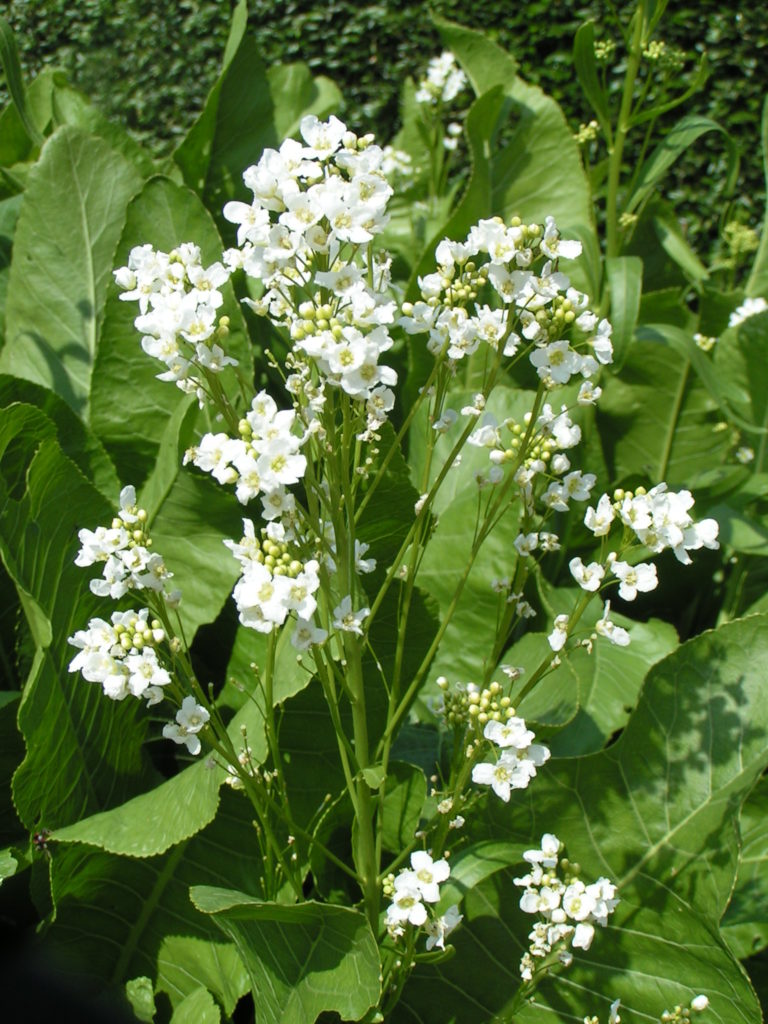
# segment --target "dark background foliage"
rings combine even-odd
[[[429,10],[488,33],[518,58],[524,76],[554,96],[562,105],[574,129],[591,118],[571,67],[572,41],[579,24],[590,17],[597,22],[599,38],[618,42],[611,81],[618,94],[622,73],[621,24],[625,25],[634,4],[599,0],[536,0],[512,5],[508,0],[432,0],[431,4],[399,0],[364,5],[353,0],[250,0],[250,21],[267,62],[305,60],[314,71],[335,79],[346,99],[341,115],[358,130],[373,130],[381,140],[391,137],[397,126],[399,88],[406,75],[418,76],[441,42],[428,16]],[[6,14],[16,31],[25,69],[32,75],[47,65],[58,66],[110,116],[125,123],[134,135],[158,153],[167,153],[194,120],[216,75],[231,13],[232,0],[184,0],[163,4],[145,0],[10,0]],[[761,217],[763,181],[757,130],[766,81],[762,66],[768,42],[768,23],[751,4],[724,5],[718,0],[671,1],[658,36],[689,55],[680,73],[681,83],[692,74],[698,57],[706,50],[712,73],[705,85],[687,104],[684,112],[698,112],[719,121],[735,136],[742,152],[742,174],[730,213],[754,225]],[[695,242],[717,239],[724,165],[721,142],[710,134],[687,156],[670,181],[668,194]],[[670,124],[680,115],[678,111],[666,116]]]

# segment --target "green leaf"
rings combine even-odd
[[[744,429],[751,427],[754,433],[750,440],[758,443],[761,451],[765,448],[766,440],[765,434],[768,429],[768,362],[768,315],[762,314],[749,318],[739,325],[726,331],[719,339],[713,354],[713,368],[720,387],[720,392],[727,407],[735,416]],[[755,468],[759,471],[767,468],[762,454]]]
[[[147,773],[139,752],[145,729],[138,702],[116,703],[105,698],[100,688],[67,671],[73,653],[65,638],[87,625],[89,615],[103,611],[103,604],[90,594],[87,574],[74,565],[77,528],[95,516],[102,522],[110,521],[111,509],[52,440],[43,441],[28,468],[26,493],[18,500],[6,496],[0,516],[0,554],[27,607],[36,609],[38,646],[19,712],[19,725],[27,747],[26,757],[14,777],[14,798],[18,814],[28,829],[42,825],[51,829],[124,802],[145,784]]]
[[[419,767],[401,762],[394,761],[389,764],[383,810],[382,827],[382,844],[385,850],[398,854],[410,844],[417,829],[427,795],[427,780],[423,770]]]
[[[215,1003],[210,992],[204,988],[198,988],[185,997],[176,1007],[171,1020],[171,1024],[219,1024],[221,1018],[219,1008]]]
[[[303,827],[319,814],[329,798],[333,798],[344,788],[345,779],[339,756],[335,730],[320,683],[314,678],[308,686],[285,702],[279,718],[279,746],[285,762],[283,766],[293,817]],[[339,710],[351,736],[351,717],[346,704]]]
[[[488,148],[488,141],[494,126],[504,106],[504,94],[501,86],[495,86],[473,102],[466,119],[465,128],[470,153],[471,167],[468,183],[459,201],[448,219],[428,242],[419,260],[415,262],[408,288],[408,294],[414,300],[418,295],[418,277],[434,269],[434,248],[444,238],[463,239],[472,225],[482,218],[490,216],[494,211],[490,201],[492,184],[491,171]]]
[[[518,557],[512,543],[518,532],[519,510],[511,506],[481,548],[465,585],[463,593],[430,670],[431,680],[442,674],[452,679],[475,680],[483,671],[493,650],[500,599],[490,586],[492,579],[512,575]],[[487,451],[468,446],[463,450],[461,466],[447,475],[434,504],[437,526],[429,542],[417,578],[420,587],[438,602],[441,615],[447,614],[458,582],[464,572],[472,545],[478,504],[488,492],[479,490],[474,479],[475,471],[488,471]],[[486,410],[500,422],[508,416],[520,421],[533,404],[530,392],[499,386],[490,395]],[[421,421],[412,427],[410,457],[414,479],[422,480],[424,459]],[[441,468],[455,441],[443,435],[437,440],[432,467],[432,479]],[[452,392],[446,405],[458,410],[472,398],[468,392]]]
[[[768,213],[764,218],[759,245],[746,286],[746,294],[751,297],[764,296],[768,291]],[[768,189],[768,95],[763,104],[761,123],[761,143],[765,181]]]
[[[662,246],[667,253],[683,271],[691,282],[695,284],[700,284],[708,278],[709,273],[685,238],[675,216],[660,206],[660,212],[653,214],[652,222]]]
[[[480,96],[499,84],[505,90],[511,89],[517,72],[517,62],[514,56],[497,45],[484,33],[433,15],[432,20],[439,32],[445,48],[452,52],[466,73],[476,96]]]
[[[234,890],[194,886],[190,893],[194,906],[211,915],[224,932],[233,940],[250,975],[259,1024],[310,1024],[324,1011],[336,1011],[344,1020],[359,1019],[378,1001],[380,993],[380,965],[376,941],[363,915],[350,909],[311,902],[290,906],[264,902]]]
[[[46,935],[47,950],[74,983],[92,985],[95,980],[118,985],[138,976],[150,977],[156,989],[167,993],[174,1007],[202,985],[212,992],[229,1014],[248,987],[247,976],[232,945],[223,941],[220,931],[189,902],[189,886],[196,883],[214,885],[236,884],[259,892],[259,864],[249,801],[227,788],[222,793],[221,806],[215,820],[201,833],[158,857],[140,859],[118,856],[81,845],[54,846],[51,864],[51,887],[56,909],[55,920]]]
[[[674,628],[656,619],[642,624],[612,613],[612,620],[628,630],[632,641],[628,649],[597,641],[591,654],[577,648],[566,653],[560,666],[546,677],[519,705],[519,712],[530,722],[563,727],[545,739],[556,757],[581,755],[601,749],[616,732],[625,726],[636,703],[644,679],[650,667],[678,646]],[[505,654],[505,660],[511,664],[535,667],[546,653],[544,634],[528,634]],[[598,605],[593,607],[585,618],[584,625],[600,614]],[[535,657],[530,649],[536,644]]]
[[[155,164],[150,156],[128,133],[121,125],[111,121],[81,93],[67,83],[56,78],[52,95],[53,115],[57,124],[66,124],[74,126],[90,135],[100,137],[132,164],[143,178],[147,178],[155,173]]]
[[[0,113],[0,167],[6,170],[0,177],[14,179],[19,182],[21,190],[28,170],[39,154],[39,146],[31,141],[15,104],[11,103]],[[52,96],[57,73],[51,69],[45,68],[30,83],[25,92],[28,111],[36,128],[41,135],[45,134],[50,125],[52,116]]]
[[[715,428],[720,419],[718,407],[692,371],[691,363],[667,344],[639,339],[629,350],[620,378],[606,378],[597,419],[607,461],[611,469],[611,478],[618,481],[636,474],[654,484],[663,480],[671,486],[690,486],[695,475],[722,463],[730,450],[730,436]],[[664,325],[658,325],[658,332],[668,333]]]
[[[55,392],[26,380],[0,374],[0,408],[6,408],[14,402],[22,402],[34,407],[46,416],[53,426],[60,447],[63,453],[75,463],[86,478],[111,502],[117,502],[120,485],[114,466],[100,442],[66,403]]]
[[[574,39],[573,61],[579,83],[598,120],[606,139],[610,140],[612,136],[610,111],[606,94],[599,81],[594,50],[594,22],[588,21],[580,26]]]
[[[242,534],[242,509],[229,493],[207,476],[183,469],[179,472],[152,524],[153,548],[162,554],[167,566],[174,573],[173,586],[182,590],[182,603],[178,610],[186,638],[190,643],[200,625],[214,621],[231,592],[240,572],[240,566],[222,542],[227,538],[239,538]]]
[[[129,980],[125,986],[126,996],[137,1019],[145,1024],[153,1024],[156,1010],[152,982],[148,977],[140,977]]]
[[[11,778],[24,756],[24,745],[16,723],[20,694],[12,691],[0,692],[0,787],[0,846],[27,840],[23,828],[16,814],[11,797]],[[6,864],[8,858],[15,862],[9,851],[5,849]]]
[[[375,764],[362,769],[363,778],[370,789],[375,791],[379,789],[387,775],[382,764]]]
[[[136,857],[148,857],[158,855],[199,832],[215,818],[219,802],[220,771],[205,760],[200,760],[165,782],[115,808],[84,819],[52,833],[52,839],[66,843],[78,842],[98,847],[114,854]]]
[[[279,140],[297,135],[302,117],[312,114],[322,121],[337,109],[341,101],[341,93],[334,82],[323,76],[313,76],[308,66],[302,63],[272,65],[267,72],[270,93],[274,104],[273,117],[275,134]]]
[[[274,105],[265,68],[254,40],[248,35],[243,35],[213,88],[198,120],[174,154],[174,159],[181,169],[186,183],[198,192],[208,209],[214,211],[217,217],[226,201],[237,199],[249,200],[249,195],[242,181],[243,170],[257,161],[266,146],[277,146],[279,141],[274,124]]]
[[[0,346],[2,345],[4,334],[5,313],[4,312],[11,259],[13,239],[23,196],[19,194],[0,200]]]
[[[28,108],[15,37],[9,24],[5,18],[0,17],[0,59],[5,75],[7,87],[20,119],[31,142],[37,146],[42,145],[43,140]]]
[[[177,148],[174,154],[174,159],[182,171],[185,183],[199,193],[203,190],[206,175],[211,156],[211,147],[216,128],[216,121],[219,99],[225,75],[242,42],[247,28],[248,12],[247,0],[238,0],[231,19],[229,34],[222,61],[222,70],[207,99],[204,109],[184,139]]]
[[[621,367],[633,338],[638,318],[642,288],[643,265],[640,257],[630,256],[606,258],[605,270],[611,298],[611,308],[610,319],[613,329],[614,362],[616,366]]]
[[[669,131],[644,165],[634,190],[626,203],[625,212],[632,213],[652,195],[669,169],[685,151],[703,135],[711,131],[717,131],[725,137],[729,156],[729,166],[725,190],[729,191],[738,169],[738,155],[734,141],[725,129],[714,121],[701,115],[693,114],[683,118]]]
[[[723,935],[736,956],[742,960],[768,946],[768,779],[762,778],[743,806],[740,827],[742,845],[736,886],[731,900],[722,921]]]
[[[46,142],[39,161],[31,171],[16,230],[6,304],[6,343],[0,355],[0,370],[51,388],[80,415],[87,420],[92,367],[95,358],[99,328],[114,251],[121,233],[127,202],[142,180],[133,166],[101,139],[87,136],[74,127],[63,126]]]
[[[583,169],[579,149],[560,106],[537,87],[517,78],[510,93],[513,112],[517,120],[505,147],[493,159],[492,211],[506,219],[517,214],[526,222],[543,223],[547,216],[553,216],[564,238],[577,237],[583,244],[583,253],[578,261],[565,261],[561,267],[579,287],[594,297],[599,293],[600,269],[599,249],[593,223],[593,200],[588,180]]]
[[[19,866],[19,862],[11,849],[0,850],[0,882],[15,875]]]
[[[189,397],[169,382],[158,381],[155,376],[166,368],[142,350],[140,334],[132,324],[139,312],[137,303],[122,301],[117,287],[113,282],[107,292],[105,311],[91,391],[91,420],[93,428],[117,463],[123,480],[140,487],[155,463],[166,427],[176,411],[189,403]],[[211,217],[191,190],[157,176],[147,183],[128,205],[124,227],[114,259],[114,266],[126,265],[131,248],[148,243],[158,250],[169,252],[181,243],[193,241],[200,247],[203,264],[207,266],[221,258],[222,242]],[[228,282],[221,290],[225,300],[218,314],[230,316],[230,332],[226,351],[239,360],[241,372],[249,379],[252,373],[252,353],[242,313],[231,286]],[[221,381],[226,390],[232,390],[233,376],[229,370]]]

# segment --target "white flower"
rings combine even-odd
[[[630,635],[626,630],[618,626],[609,620],[608,616],[610,612],[610,601],[606,601],[604,609],[603,617],[596,622],[595,629],[598,634],[604,636],[614,645],[623,647],[630,645]]]
[[[358,635],[363,635],[362,623],[370,613],[370,609],[365,607],[355,612],[352,611],[352,599],[348,594],[333,611],[333,625],[337,629],[354,633]]]
[[[535,738],[535,734],[527,728],[524,719],[517,717],[512,717],[503,722],[492,720],[488,721],[484,728],[484,737],[502,748],[511,747],[520,750],[526,750]]]
[[[457,905],[452,905],[439,917],[426,922],[425,929],[427,933],[426,946],[427,952],[435,947],[444,950],[445,946],[445,938],[456,928],[464,917],[459,913]]]
[[[555,617],[552,633],[548,637],[548,641],[551,648],[554,652],[559,652],[565,645],[568,635],[569,616],[566,614],[561,614]]]
[[[596,509],[589,506],[584,518],[584,522],[588,529],[596,536],[606,536],[609,532],[616,513],[610,498],[607,494],[603,494],[600,498]]]
[[[179,744],[185,744],[190,754],[197,755],[201,749],[201,743],[197,735],[209,720],[210,716],[207,710],[197,703],[194,697],[190,695],[184,698],[182,705],[176,716],[176,723],[168,723],[163,728],[163,736]]]
[[[396,926],[407,922],[417,927],[423,925],[427,919],[427,912],[421,900],[421,894],[419,888],[414,884],[398,883],[403,876],[403,872],[395,881],[395,891],[392,902],[387,909],[386,918],[388,927]]]
[[[618,577],[621,582],[618,592],[621,598],[628,601],[634,600],[639,592],[649,592],[657,588],[658,582],[656,566],[651,563],[640,563],[634,566],[622,561],[613,561],[611,565],[611,571]]]
[[[701,994],[694,997],[691,1001],[690,1008],[696,1012],[702,1012],[708,1008],[709,1004],[709,1000],[707,996]]]
[[[439,883],[449,878],[450,870],[447,860],[441,859],[435,862],[426,851],[417,851],[411,854],[412,882],[418,889],[424,902],[435,903],[439,900]]]
[[[597,562],[593,562],[586,566],[579,557],[575,557],[569,561],[569,567],[571,574],[582,589],[591,592],[596,592],[599,588],[605,573],[605,568]]]

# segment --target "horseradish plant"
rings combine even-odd
[[[579,410],[600,400],[600,370],[612,361],[611,325],[570,282],[567,269],[582,254],[580,242],[561,237],[553,217],[540,224],[496,217],[478,221],[462,241],[439,242],[433,272],[419,276],[416,301],[407,302],[392,280],[390,259],[376,248],[393,190],[383,170],[393,163],[369,135],[358,137],[333,116],[324,123],[311,114],[301,120],[300,137],[268,150],[242,175],[253,201],[227,203],[222,214],[237,230],[237,246],[206,267],[193,240],[167,252],[138,245],[115,275],[123,299],[139,306],[135,324],[146,356],[164,364],[157,377],[196,397],[215,425],[185,453],[189,471],[208,474],[243,507],[242,535],[228,540],[220,555],[240,565],[233,596],[241,625],[265,636],[265,657],[238,686],[261,712],[267,755],[257,756],[246,728],[234,741],[213,689],[197,678],[177,609],[183,601],[131,485],[124,487],[113,522],[83,526],[76,564],[101,570],[90,586],[94,594],[118,604],[69,638],[77,653],[69,667],[115,700],[140,699],[167,717],[161,734],[190,756],[213,760],[252,807],[262,900],[292,905],[316,897],[315,866],[326,862],[347,879],[347,901],[358,904],[380,949],[380,996],[365,1003],[364,1020],[385,1020],[398,1002],[415,964],[451,956],[450,936],[462,926],[462,905],[451,877],[452,856],[490,801],[505,804],[547,770],[550,753],[516,709],[574,648],[626,647],[631,636],[611,618],[611,594],[629,602],[658,585],[653,556],[670,549],[682,565],[696,549],[718,547],[716,521],[692,519],[692,494],[659,483],[602,493],[595,475],[579,469]],[[599,938],[621,896],[611,878],[586,875],[564,855],[570,838],[555,820],[540,822],[541,847],[525,851],[518,907],[535,919],[519,964],[520,984],[512,1009],[522,1007],[548,973],[564,970]],[[281,743],[277,674],[286,636],[300,666],[323,696],[346,789],[339,798],[321,800],[311,815],[297,815]],[[495,640],[472,680],[428,676],[478,556],[501,522],[517,522],[517,536],[492,585],[499,599]],[[425,600],[421,569],[435,529],[440,496],[474,448],[483,456],[470,484],[475,489],[473,538],[440,624],[424,643],[413,641]],[[384,834],[398,740],[414,711],[429,704],[449,740],[418,827],[400,851],[388,852]],[[541,611],[535,592],[540,563],[559,551],[564,514],[578,518],[597,544],[597,557],[567,562],[579,596],[555,611],[551,630],[527,664],[510,664],[504,654]],[[247,306],[285,340],[268,356],[277,386],[255,392],[229,351],[221,288],[235,274],[247,278]],[[423,448],[411,509],[396,508],[404,524],[393,545],[377,528],[388,502],[404,500],[402,442],[420,436]],[[431,359],[417,391],[398,397],[398,375],[386,357],[404,345]],[[494,393],[528,363],[539,383],[526,408],[499,412]],[[419,103],[451,99],[465,83],[444,54],[420,89]],[[328,820],[346,806],[348,859],[332,839]],[[581,625],[591,601],[601,602],[594,625]],[[689,1007],[677,1006],[664,1019],[687,1020]],[[693,1012],[707,1008],[703,995],[690,1004]],[[471,398],[458,397],[463,382],[471,382]]]

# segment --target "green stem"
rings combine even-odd
[[[634,15],[632,24],[630,49],[624,81],[621,104],[612,146],[609,150],[609,163],[606,208],[606,256],[610,258],[618,256],[620,248],[620,240],[618,226],[618,195],[624,146],[627,136],[633,101],[634,88],[642,55],[642,49],[644,30],[644,20],[641,6],[639,5]]]

